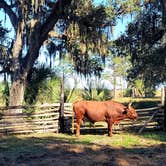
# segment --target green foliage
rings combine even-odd
[[[68,46],[72,48],[72,46],[76,41],[81,46],[80,50],[81,50],[83,54],[88,50],[90,49],[94,52],[96,52],[96,51],[101,53],[101,55],[105,54],[104,48],[106,39],[106,35],[104,35],[104,29],[105,27],[109,27],[113,21],[113,17],[115,16],[112,11],[112,15],[111,19],[110,16],[106,11],[106,7],[102,6],[94,6],[92,2],[93,1],[88,0],[86,3],[84,0],[79,0],[81,1],[73,1],[71,8],[69,12],[71,17],[70,24],[67,30],[69,40],[68,42]]]
[[[9,31],[4,27],[3,26],[1,19],[0,22],[0,74],[8,73],[10,72],[9,70],[10,62],[9,58],[10,54],[8,51],[8,49],[10,46],[10,44],[8,36]]]
[[[129,85],[130,89],[132,90],[131,95],[131,96],[136,97],[154,97],[155,95],[155,87],[153,87],[146,85],[144,81],[140,79],[135,80],[137,79],[133,80],[133,82],[130,82]]]
[[[4,82],[4,88],[2,92],[4,94],[2,95],[5,102],[5,105],[8,106],[9,102],[9,86],[8,82]]]
[[[154,87],[149,87],[151,86],[145,88],[145,97],[154,97],[155,96],[155,92],[156,88]]]
[[[95,100],[100,101],[107,100],[112,98],[109,90],[104,88],[104,86],[99,84],[95,87],[93,82],[89,82],[87,87],[84,87],[84,90],[82,94],[82,98],[86,100]]]
[[[117,46],[121,46],[122,53],[124,49],[128,53],[130,52],[131,57],[132,67],[129,71],[128,79],[132,82],[135,80],[141,79],[144,83],[145,88],[155,89],[154,88],[155,86],[166,81],[166,77],[165,52],[166,48],[165,35],[165,26],[163,23],[162,8],[162,4],[158,3],[155,1],[149,1],[149,3],[146,3],[145,6],[140,13],[136,18],[134,22],[129,24],[127,29],[126,34],[122,35],[116,42]]]
[[[140,101],[134,101],[133,104],[134,108],[138,109],[137,108],[139,109],[150,108],[158,106],[159,103],[160,105],[160,100],[146,100],[146,97],[144,100]]]
[[[74,88],[72,89],[65,89],[64,96],[64,102],[69,103],[67,102],[71,103],[69,102],[74,102],[78,96],[74,96],[74,92],[77,90]]]
[[[58,103],[60,99],[60,80],[57,78],[53,78],[51,79],[44,82],[43,81],[43,85],[39,88],[38,95],[36,97],[36,102],[39,103],[56,103],[56,102]]]
[[[126,90],[125,88],[124,97],[131,97],[132,95],[132,89],[131,88],[127,88]]]
[[[120,55],[113,55],[112,59],[112,63],[115,75],[118,76],[125,78],[127,75],[127,71],[131,66],[131,64],[129,60],[131,58],[128,56],[124,57]]]
[[[136,96],[138,97],[141,96],[139,97],[144,97],[145,94],[144,89],[144,85],[143,81],[139,79],[140,80],[135,80],[134,83],[136,92]]]
[[[88,55],[84,56],[80,54],[79,53],[79,52],[78,53],[74,53],[73,56],[74,59],[78,59],[75,61],[74,60],[75,69],[78,73],[82,74],[87,77],[88,76],[97,75],[95,76],[100,76],[102,71],[103,71],[103,65],[102,60],[101,58],[97,56],[89,57]],[[78,51],[78,50],[76,50],[74,51]]]
[[[65,101],[70,102],[72,103],[76,101],[83,100],[82,95],[84,91],[83,89],[75,89],[70,97],[70,98],[67,97],[71,94],[69,94],[71,90],[70,89],[66,89],[65,92],[66,99],[68,99],[68,100]]]
[[[5,99],[3,94],[5,87],[4,82],[0,82],[0,105],[5,105]]]
[[[143,79],[144,85],[144,93],[141,88],[138,88],[142,96],[143,95],[153,91],[154,86],[166,80],[165,49],[165,44],[162,40],[165,34],[165,28],[163,24],[161,12],[161,4],[156,5],[153,0],[150,6],[146,4],[144,11],[140,5],[143,1],[133,0],[125,0],[111,1],[106,5],[94,5],[92,1],[78,0],[80,1],[73,0],[70,5],[69,8],[64,10],[64,5],[62,0],[61,6],[63,11],[60,16],[56,16],[59,20],[56,27],[58,34],[58,38],[54,39],[57,44],[56,47],[50,45],[49,50],[49,56],[55,55],[56,51],[62,52],[62,51],[70,53],[71,57],[75,66],[76,71],[88,75],[92,74],[99,75],[103,68],[101,60],[89,57],[92,55],[100,55],[104,58],[108,51],[108,41],[112,26],[116,24],[115,19],[122,14],[131,13],[140,10],[141,12],[140,16],[137,16],[137,20],[133,23],[129,25],[126,35],[122,36],[116,43],[122,46],[122,52],[126,55],[131,54],[132,68],[129,74],[130,81],[136,84],[135,80]],[[19,36],[17,32],[21,33],[22,39],[20,53],[18,50],[18,55],[13,55],[17,58],[13,61],[19,62],[17,66],[4,63],[4,58],[0,57],[0,62],[6,72],[10,72],[10,69],[18,69],[14,75],[21,80],[25,74],[33,65],[38,56],[39,48],[46,39],[47,33],[50,29],[47,27],[51,27],[55,24],[54,19],[50,13],[54,14],[55,3],[59,1],[45,0],[20,1],[20,3],[16,3],[12,0],[11,5],[3,5],[7,2],[9,4],[10,2],[6,0],[2,2],[1,8],[3,6],[9,7],[3,11],[10,16],[9,17],[16,31],[16,35],[14,36]],[[57,101],[58,97],[49,92],[59,93],[59,88],[53,89],[52,83],[50,83],[47,74],[43,72],[39,73],[38,77],[32,69],[29,75],[25,97],[25,101],[30,104],[35,103],[37,99],[41,102],[52,101]],[[119,75],[126,76],[126,67],[119,68],[119,64],[124,64],[124,60],[122,63],[119,58],[117,62],[115,59],[115,72]],[[105,93],[98,88],[94,94],[92,94],[92,90],[89,90],[91,94],[87,94],[92,98],[96,98],[100,99],[105,98]],[[0,40],[4,38],[4,29],[0,29]],[[22,25],[20,20],[26,23],[22,30],[18,25]],[[27,54],[23,55],[23,48],[27,48]],[[16,41],[14,38],[12,46],[17,47]],[[31,60],[26,64],[32,64],[32,66],[25,65],[25,60]],[[0,52],[7,52],[2,46]],[[36,52],[33,56],[34,49],[31,48],[37,48]],[[7,51],[10,52],[15,49],[11,48]],[[67,99],[67,93],[70,94],[70,92],[66,92],[66,101]],[[17,31],[17,26],[21,30]],[[48,95],[38,95],[44,93]],[[64,4],[68,4],[66,0]],[[33,39],[40,39],[37,41]],[[41,38],[38,36],[43,35]]]
[[[93,55],[99,55],[103,57],[104,58],[107,53],[108,37],[107,31],[104,29],[108,28],[110,28],[114,21],[115,14],[113,14],[113,10],[110,9],[111,14],[107,12],[107,7],[100,5],[95,6],[92,1],[88,0],[88,1],[81,0],[79,1],[72,1],[71,9],[68,11],[70,14],[70,23],[67,27],[66,32],[67,30],[67,38],[66,47],[68,51],[71,55],[73,62],[76,71],[86,76],[89,75],[95,74],[96,75],[100,75],[103,69],[101,57],[100,60],[97,56],[95,57],[90,57]]]
[[[9,96],[9,87],[8,82],[2,81],[4,82],[0,82],[0,105],[8,106]]]
[[[23,109],[23,111],[21,112],[28,114],[26,115],[30,115],[37,110],[33,109],[35,108],[26,108],[28,109]],[[29,120],[33,118],[29,116],[28,118]]]
[[[28,77],[28,81],[27,86],[25,93],[25,102],[28,104],[34,104],[38,99],[41,102],[45,102],[50,101],[48,100],[53,101],[49,98],[51,98],[53,92],[51,88],[53,87],[51,85],[49,90],[48,86],[49,87],[47,84],[51,78],[54,74],[49,68],[44,68],[46,67],[42,66],[38,68],[33,68],[30,73]],[[38,95],[42,93],[42,96]]]
[[[149,108],[159,106],[157,105],[161,103],[161,102],[160,98],[138,98],[126,97],[124,98],[117,98],[116,101],[123,103],[126,105],[127,105],[131,102],[133,103],[131,104],[135,107],[133,108],[140,109]]]

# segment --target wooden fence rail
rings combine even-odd
[[[28,106],[6,107],[0,107],[0,134],[18,134],[33,133],[54,132],[58,132],[59,128],[59,110],[60,104],[56,103],[54,104],[47,104],[35,106]],[[137,121],[126,120],[122,121],[118,127],[116,126],[114,127],[114,131],[121,130],[138,130],[136,131],[151,129],[160,129],[161,127],[162,122],[164,118],[164,112],[163,108],[159,107],[154,107],[152,108],[144,109],[140,109],[136,110],[138,114],[138,118],[139,117]],[[72,104],[70,103],[65,103],[64,105],[64,109],[65,123],[66,131],[71,131],[72,106]],[[105,129],[107,128],[107,124],[103,122],[96,122],[94,126],[90,123],[87,120],[82,126],[81,130],[98,130]]]
[[[59,128],[59,110],[60,104],[58,103],[54,103],[56,104],[46,104],[39,106],[24,106],[4,107],[0,107],[0,134],[15,134],[34,133],[53,132],[58,132]],[[68,103],[65,103],[65,108],[64,112],[65,116],[67,115],[69,111],[72,112],[72,104]]]

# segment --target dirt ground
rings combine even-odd
[[[24,139],[19,148],[14,150],[19,152],[11,158],[13,152],[11,151],[8,153],[0,153],[0,165],[3,166],[166,166],[166,144],[164,143],[154,146],[145,146],[141,147],[136,145],[129,148],[121,147],[114,147],[107,145],[102,145],[94,143],[87,144],[85,143],[71,143],[71,141],[63,139],[55,139],[52,141],[48,141],[46,142],[38,140],[33,141],[33,138],[32,138],[29,146],[33,146],[33,150],[27,150],[24,146],[22,150],[21,147],[25,145]]]

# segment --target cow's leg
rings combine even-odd
[[[76,135],[77,137],[80,136],[80,127],[82,120],[83,119],[77,119],[76,128]]]
[[[108,134],[111,138],[112,134],[112,128],[113,124],[110,119],[108,122]]]

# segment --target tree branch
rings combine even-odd
[[[163,22],[164,27],[166,23],[166,1],[164,0],[160,0],[162,11],[162,18],[163,20],[162,19]]]
[[[71,0],[59,0],[53,7],[52,11],[48,17],[47,18],[46,22],[42,25],[40,33],[41,35],[41,39],[42,37],[44,41],[47,37],[49,32],[51,31],[61,15],[63,14],[65,7],[69,6],[71,4]]]
[[[38,57],[39,55],[39,50],[44,41],[47,39],[49,33],[53,28],[55,24],[56,24],[58,20],[62,15],[66,7],[70,5],[71,4],[71,0],[58,0],[53,7],[51,12],[49,16],[47,18],[44,24],[40,25],[41,24],[36,23],[34,27],[34,32],[32,33],[31,40],[31,44],[30,49],[24,59],[24,68],[27,72],[28,71]]]
[[[15,30],[16,32],[17,28],[17,24],[18,20],[17,22],[18,19],[14,12],[12,11],[11,6],[8,5],[4,0],[0,0],[0,8],[4,9],[5,13],[7,13],[7,15],[8,15]]]

